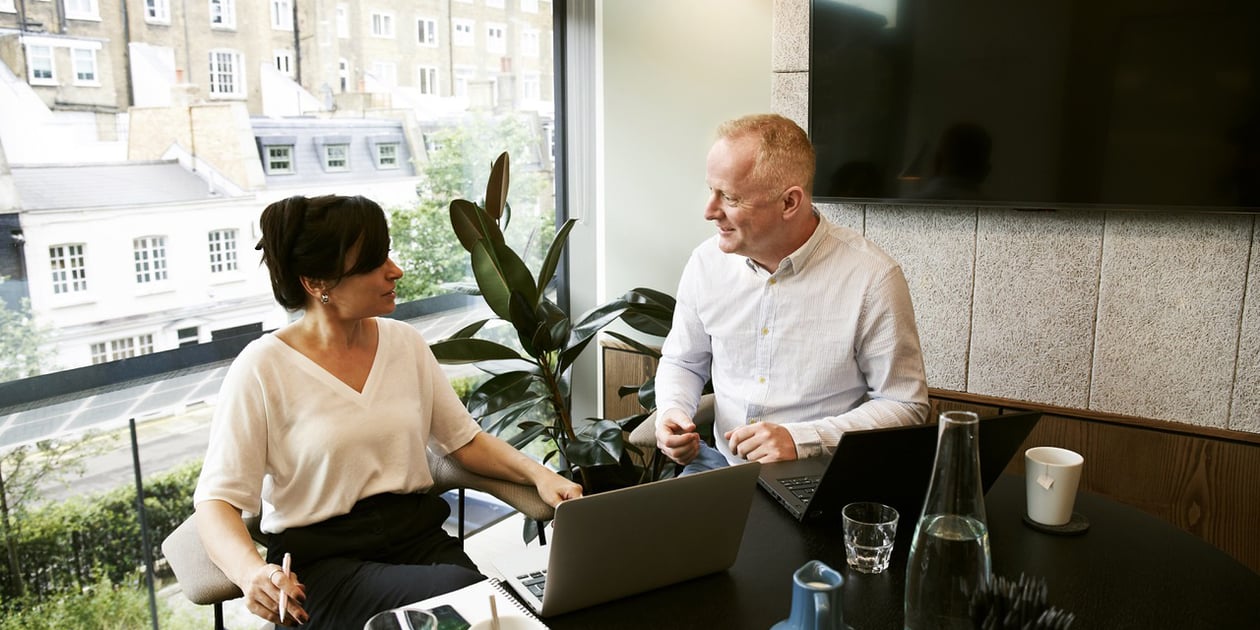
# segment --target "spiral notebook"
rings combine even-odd
[[[449,593],[443,594],[421,601],[406,607],[433,610],[443,606],[450,606],[471,625],[491,620],[490,595],[495,596],[495,608],[501,621],[511,618],[523,621],[509,626],[505,623],[504,627],[526,627],[538,630],[547,630],[547,626],[514,597],[498,579],[490,578]],[[453,629],[467,627],[460,624],[438,625],[443,630],[449,627]]]

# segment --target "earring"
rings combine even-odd
[[[324,292],[321,296],[321,301],[324,305],[325,304],[329,303],[329,297],[328,293]]]

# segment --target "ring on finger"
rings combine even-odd
[[[274,577],[278,574],[284,573],[282,568],[276,568],[271,571],[268,577],[268,581],[275,585],[279,585],[274,581]]]

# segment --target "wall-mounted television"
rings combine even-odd
[[[925,202],[1012,207],[1134,209],[1260,212],[1260,0],[811,0],[809,132],[819,154],[814,196],[823,201]]]

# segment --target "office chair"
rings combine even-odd
[[[205,551],[197,530],[194,516],[190,516],[163,541],[161,548],[185,596],[195,604],[214,606],[215,630],[224,630],[223,602],[243,596],[239,588],[220,571]],[[526,516],[540,522],[551,520],[555,510],[540,498],[535,487],[485,477],[469,472],[449,457],[429,454],[428,459],[434,482],[431,492],[442,493],[455,488],[459,493],[457,514],[458,520],[458,534],[461,541],[464,537],[464,490],[468,488],[479,490],[495,496]],[[259,530],[259,518],[254,516],[245,518],[246,526],[255,540],[261,544],[266,540]]]

